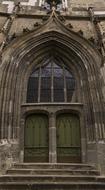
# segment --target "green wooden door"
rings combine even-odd
[[[57,118],[57,161],[60,162],[79,162],[81,161],[81,157],[80,136],[80,124],[78,116],[74,114],[59,114]]]
[[[25,133],[24,156],[24,161],[27,162],[47,162],[48,160],[48,117],[46,115],[42,114],[35,114],[28,116],[26,119],[25,129]]]

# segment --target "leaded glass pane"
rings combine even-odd
[[[40,101],[43,102],[50,102],[51,100],[51,66],[49,63],[47,66],[42,68],[41,77],[41,88]]]
[[[41,92],[40,101],[43,102],[50,102],[51,100],[51,78],[49,77],[45,78],[47,77],[43,78],[45,77],[41,78]]]
[[[62,64],[60,65],[56,64],[54,61],[50,61],[47,65],[45,62],[45,65],[39,66],[39,69],[35,70],[31,75],[29,78],[28,84],[27,97],[27,101],[28,103],[41,102],[71,102],[75,89],[75,79],[71,72]]]
[[[53,73],[54,77],[54,101],[57,102],[64,102],[64,84],[63,69],[61,67],[55,64],[54,65],[54,75]]]
[[[60,77],[54,77],[54,101],[57,102],[64,102],[64,85],[63,76],[62,78]]]
[[[27,95],[27,101],[28,103],[37,102],[38,96],[38,73],[39,73],[37,69],[36,71],[32,73],[32,74],[29,78],[28,84]]]
[[[72,100],[73,95],[75,90],[75,80],[72,74],[67,71],[66,72],[66,81],[67,95],[67,102],[71,102]]]
[[[42,70],[41,77],[51,77],[51,64],[49,64],[44,67],[42,67]]]

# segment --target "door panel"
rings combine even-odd
[[[34,114],[32,115],[31,115],[26,118],[25,131],[25,137],[24,154],[24,161],[29,162],[47,162],[48,160],[48,117],[46,115],[42,114]]]
[[[77,115],[73,114],[59,114],[57,118],[57,161],[60,162],[80,162],[81,160],[80,139],[80,128],[79,119]]]

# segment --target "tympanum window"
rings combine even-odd
[[[27,101],[28,103],[45,102],[70,102],[72,101],[75,90],[75,79],[71,71],[63,64],[57,64],[53,61],[51,61],[51,62],[47,64],[41,65],[31,73],[31,74],[28,81],[27,96]]]

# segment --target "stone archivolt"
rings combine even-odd
[[[1,120],[1,138],[13,138],[17,139],[21,138],[19,134],[20,130],[21,110],[21,105],[26,102],[27,87],[28,79],[33,68],[39,64],[40,64],[43,59],[48,59],[49,55],[50,56],[63,61],[69,67],[73,70],[76,77],[77,83],[78,103],[83,103],[83,117],[85,129],[87,132],[87,142],[95,142],[104,139],[104,128],[105,124],[104,115],[103,97],[102,88],[103,80],[100,74],[100,69],[102,62],[101,56],[97,50],[85,39],[81,36],[71,30],[63,24],[61,20],[59,20],[55,10],[53,10],[50,17],[44,24],[37,27],[37,29],[33,30],[17,39],[16,39],[3,50],[2,56],[0,76],[1,86],[0,96],[0,100],[1,108],[0,106]]]

